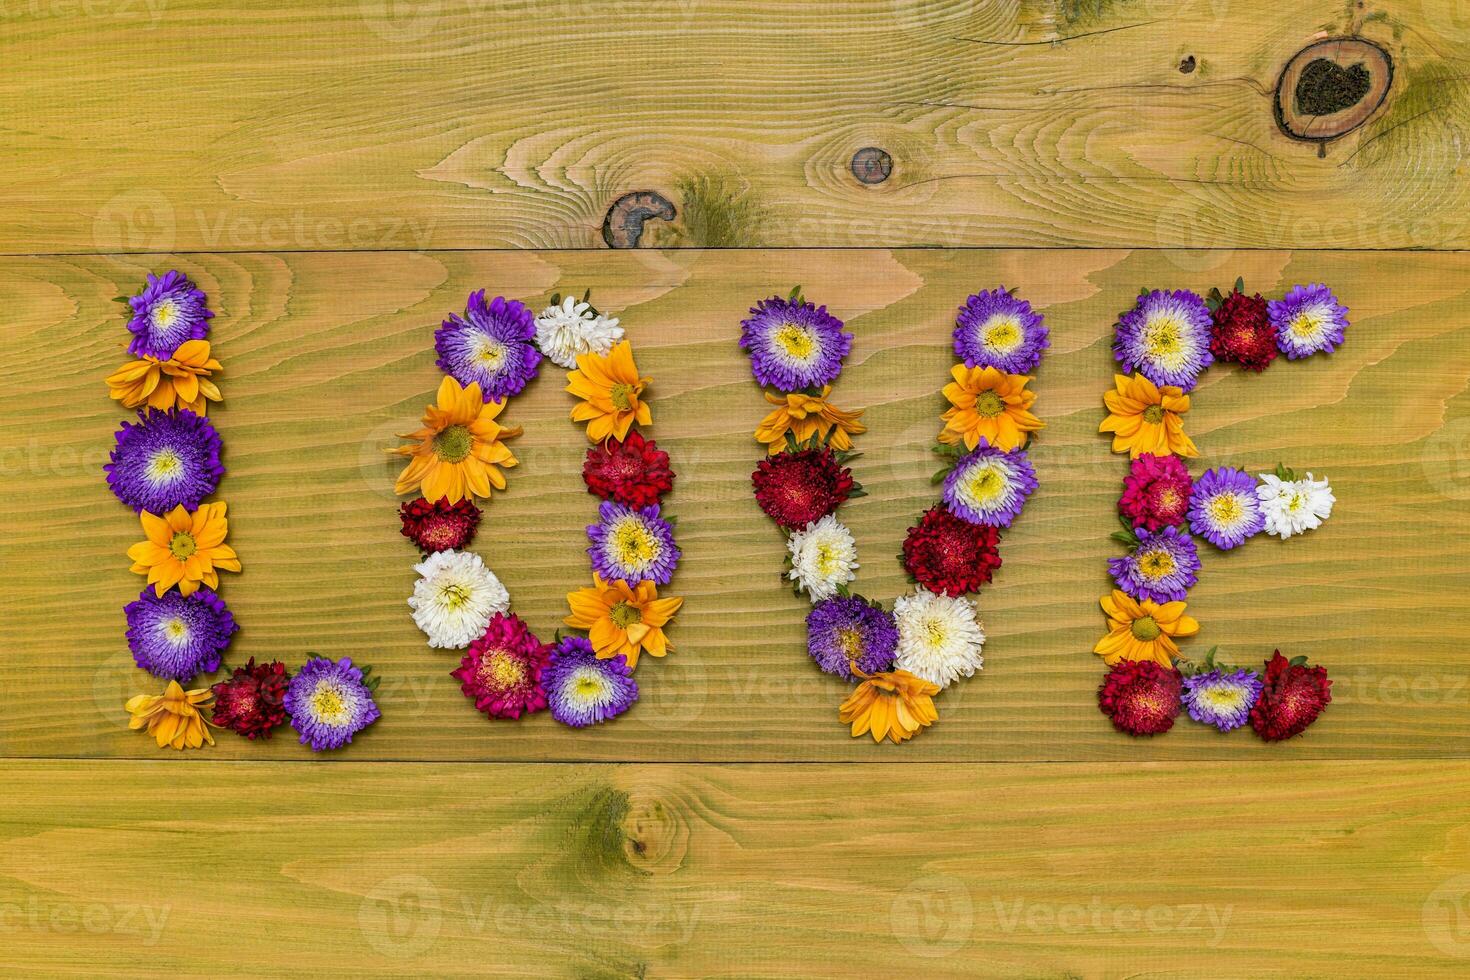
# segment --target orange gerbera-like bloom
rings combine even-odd
[[[130,571],[145,575],[159,597],[176,584],[184,596],[192,595],[202,584],[218,589],[218,569],[240,572],[241,565],[234,550],[223,543],[227,534],[226,505],[223,501],[205,504],[191,514],[180,504],[162,518],[143,510],[139,516],[147,539],[130,547],[127,553],[134,563]]]
[[[1177,386],[1157,386],[1141,374],[1131,376],[1115,375],[1115,390],[1105,392],[1104,399],[1110,414],[1100,425],[1099,432],[1113,432],[1112,451],[1116,453],[1128,452],[1132,460],[1145,453],[1157,456],[1178,455],[1184,457],[1199,456],[1196,446],[1184,432],[1181,416],[1190,409],[1190,398]]]
[[[568,594],[568,603],[572,613],[563,620],[568,627],[589,630],[589,639],[598,658],[607,659],[623,653],[630,668],[635,668],[641,652],[653,657],[663,657],[670,647],[663,630],[684,602],[681,597],[658,598],[655,583],[646,580],[632,587],[622,580],[606,582],[594,572],[594,585]]]
[[[798,444],[805,444],[814,436],[820,436],[821,441],[828,444],[839,452],[852,449],[851,435],[862,434],[867,430],[858,420],[863,410],[847,411],[838,409],[826,401],[831,385],[823,387],[820,395],[814,396],[798,392],[779,396],[765,391],[764,396],[769,403],[777,407],[766,416],[755,431],[755,439],[768,446],[768,455],[778,454],[786,448],[786,436],[788,431]]]
[[[463,387],[453,377],[444,377],[437,391],[436,404],[427,406],[422,420],[424,428],[400,437],[418,442],[387,451],[412,458],[395,483],[395,493],[406,494],[419,490],[431,503],[445,497],[452,504],[468,497],[490,498],[492,488],[503,491],[507,484],[499,468],[517,466],[517,460],[501,440],[521,435],[521,429],[502,427],[495,420],[507,403],[484,400],[479,383]]]
[[[210,343],[204,340],[188,340],[178,347],[171,358],[164,360],[149,356],[125,364],[106,379],[110,395],[128,409],[146,405],[154,409],[165,410],[176,407],[189,409],[199,415],[206,415],[208,401],[222,401],[222,395],[210,376],[222,370],[220,362],[210,356]]]
[[[171,680],[162,696],[139,695],[127,700],[125,707],[131,716],[128,727],[132,730],[144,729],[154,737],[159,748],[167,746],[177,750],[200,747],[205,743],[214,744],[213,736],[200,709],[205,706],[212,696],[209,688],[185,691],[177,681]]]
[[[1119,590],[1113,590],[1111,595],[1101,598],[1101,605],[1109,621],[1109,633],[1097,643],[1094,649],[1110,666],[1122,661],[1153,661],[1168,669],[1174,667],[1172,658],[1180,653],[1174,638],[1193,636],[1200,630],[1199,622],[1185,614],[1186,602],[1176,601],[1162,604],[1136,600]]]
[[[944,387],[943,393],[952,406],[942,416],[945,426],[938,437],[940,443],[953,444],[963,442],[967,449],[975,449],[982,438],[990,445],[1005,451],[1024,447],[1030,432],[1043,428],[1045,424],[1029,410],[1037,396],[1026,388],[1031,376],[1007,374],[993,367],[968,367],[959,363],[951,369],[953,381]]]
[[[572,421],[587,422],[586,436],[593,442],[602,442],[611,437],[622,442],[634,423],[647,426],[651,424],[651,411],[641,396],[652,378],[639,376],[629,341],[621,341],[605,357],[594,353],[580,354],[576,358],[577,369],[568,373],[569,384],[564,390],[583,400],[570,411]]]
[[[839,708],[839,720],[850,724],[852,738],[870,732],[875,742],[880,742],[886,737],[896,744],[907,740],[938,719],[932,697],[940,692],[939,686],[902,669],[868,675],[851,663],[850,671],[864,680]]]

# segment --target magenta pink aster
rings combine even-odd
[[[1192,482],[1184,463],[1176,456],[1159,457],[1145,452],[1132,461],[1129,474],[1125,479],[1123,494],[1118,504],[1120,513],[1129,519],[1135,527],[1143,527],[1150,531],[1182,524],[1187,516],[1192,494]]]
[[[450,673],[461,682],[462,692],[475,703],[476,708],[491,718],[518,718],[524,713],[531,713],[544,709],[547,703],[541,675],[549,660],[551,646],[540,642],[521,619],[513,614],[496,613],[492,617],[483,636],[471,644],[457,669]]]

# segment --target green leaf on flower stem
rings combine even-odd
[[[1139,545],[1139,541],[1135,535],[1121,531],[1119,532],[1113,532],[1109,537],[1131,550],[1136,549]]]
[[[1303,655],[1301,655],[1290,658],[1289,663],[1290,666],[1306,666],[1308,661],[1307,657]]]
[[[117,302],[127,304],[129,303],[132,297],[126,296],[117,296],[119,297],[114,297],[114,301]]]
[[[942,468],[933,474],[930,479],[931,485],[938,485],[944,482],[952,471],[953,466]]]
[[[943,457],[957,460],[963,456],[964,454],[958,445],[954,445],[937,442],[931,447],[933,452]]]
[[[549,306],[560,306],[562,302],[562,298],[560,293],[554,292],[551,296],[549,302]]]
[[[1278,462],[1274,472],[1277,478],[1287,482],[1295,481],[1297,477],[1296,473],[1291,469]]]
[[[802,286],[798,284],[793,287],[788,296],[788,302],[795,303],[801,303],[805,302],[802,292]]]
[[[848,493],[848,498],[853,499],[868,496],[867,492],[858,484],[854,484]]]
[[[1244,282],[1243,277],[1238,277],[1235,283],[1234,288],[1235,292],[1242,293],[1244,292]]]

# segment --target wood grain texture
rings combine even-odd
[[[607,209],[625,192],[655,191],[678,208],[676,221],[650,221],[642,244],[703,246],[1116,245],[1392,248],[1470,246],[1470,189],[1462,147],[1470,127],[1470,12],[1453,0],[1370,5],[1334,0],[845,0],[815,4],[792,0],[469,0],[269,0],[243,8],[198,0],[33,0],[5,18],[7,71],[0,81],[8,162],[0,171],[0,250],[7,252],[276,251],[601,246]],[[1382,45],[1394,60],[1394,85],[1382,110],[1322,155],[1277,130],[1272,94],[1283,65],[1312,40],[1354,34]],[[857,181],[850,170],[854,152],[873,145],[892,155],[893,176],[876,186]]]
[[[1470,517],[1468,255],[1169,251],[644,251],[373,254],[325,253],[9,259],[0,266],[0,297],[9,317],[0,348],[10,381],[0,393],[0,625],[1,755],[157,757],[153,743],[124,729],[123,700],[154,683],[130,663],[120,609],[142,587],[123,555],[139,534],[134,517],[109,496],[99,469],[121,414],[100,381],[122,359],[125,330],[113,297],[133,289],[147,269],[183,268],[211,295],[226,403],[213,415],[226,443],[232,540],[246,567],[222,586],[244,629],[230,655],[301,661],[308,650],[370,662],[384,675],[384,718],[349,749],[350,760],[1086,760],[1465,757],[1470,717],[1462,632],[1470,591],[1466,518]],[[398,533],[387,446],[412,425],[437,383],[431,331],[475,287],[529,301],[589,287],[602,307],[620,312],[653,387],[654,430],[681,474],[669,502],[686,552],[674,586],[688,601],[671,633],[676,652],[638,668],[645,700],[614,724],[579,734],[540,716],[518,724],[486,722],[447,675],[457,658],[428,648],[407,614],[414,552]],[[1034,383],[1046,428],[1033,453],[1043,486],[1001,546],[1005,564],[980,600],[989,640],[983,674],[944,693],[937,727],[903,748],[850,740],[835,716],[845,685],[814,670],[804,654],[805,605],[777,581],[783,542],[748,494],[761,401],[736,344],[739,318],[754,299],[797,282],[851,323],[857,341],[835,398],[868,411],[855,473],[871,494],[843,509],[863,552],[862,591],[889,600],[906,586],[895,556],[907,526],[936,496],[928,481],[954,309],[970,291],[1004,282],[1045,310],[1055,346]],[[1349,341],[1336,356],[1275,365],[1262,376],[1211,369],[1187,421],[1207,464],[1269,469],[1279,460],[1330,477],[1340,502],[1325,528],[1287,543],[1265,538],[1229,555],[1210,554],[1190,605],[1204,625],[1194,650],[1218,643],[1225,659],[1258,662],[1275,647],[1327,664],[1336,680],[1334,705],[1309,735],[1281,747],[1189,726],[1141,744],[1113,733],[1094,705],[1101,664],[1093,655],[1123,462],[1095,432],[1111,370],[1111,323],[1142,285],[1204,289],[1237,277],[1270,294],[1297,282],[1332,282],[1353,312]],[[561,621],[565,593],[588,577],[583,528],[595,510],[578,477],[584,444],[556,374],[542,375],[504,416],[526,428],[508,492],[491,503],[477,547],[510,587],[515,609],[545,636]],[[211,754],[228,759],[301,759],[309,754],[287,736],[263,746],[228,737]]]
[[[9,789],[0,799],[0,965],[18,975],[762,977],[770,976],[1117,977],[1463,977],[1470,944],[1462,913],[1470,885],[1470,767],[1463,763],[925,766],[812,766],[294,765],[290,764],[7,763],[0,770]]]

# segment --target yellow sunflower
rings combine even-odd
[[[204,743],[215,744],[207,722],[200,709],[206,706],[212,695],[209,688],[185,691],[177,681],[170,680],[164,694],[160,696],[138,695],[126,701],[125,709],[130,713],[129,728],[133,730],[146,729],[147,734],[154,736],[159,748],[170,747],[176,750],[201,747]]]
[[[149,356],[125,364],[106,379],[110,396],[128,409],[146,405],[154,409],[186,408],[200,415],[206,415],[208,401],[222,401],[222,395],[210,377],[223,369],[221,363],[210,356],[210,343],[204,340],[189,340],[179,346],[171,358],[164,360]]]
[[[435,404],[426,407],[421,429],[400,437],[417,441],[415,445],[405,445],[387,451],[412,458],[397,478],[395,493],[408,494],[418,490],[432,503],[446,497],[451,504],[468,497],[489,498],[493,489],[504,490],[507,484],[499,468],[517,466],[517,460],[501,440],[521,435],[521,429],[503,427],[495,421],[506,403],[484,400],[478,382],[463,388],[455,379],[446,375],[440,383]]]
[[[563,621],[570,627],[587,630],[596,655],[599,659],[607,659],[623,653],[630,668],[635,668],[641,652],[653,657],[663,657],[670,647],[663,629],[682,605],[682,597],[658,598],[655,583],[646,580],[633,586],[622,580],[606,582],[594,572],[594,585],[568,594],[567,599],[571,612]]]
[[[1174,638],[1192,636],[1198,633],[1200,626],[1195,619],[1185,614],[1186,602],[1178,601],[1159,604],[1147,600],[1139,601],[1116,589],[1101,599],[1101,606],[1108,619],[1109,633],[1096,644],[1094,650],[1111,666],[1122,660],[1155,662],[1172,669],[1173,659],[1180,652]]]
[[[896,744],[907,740],[938,719],[932,698],[941,691],[939,686],[902,669],[871,674],[864,673],[854,664],[849,665],[852,673],[864,680],[839,708],[839,720],[850,725],[852,738],[870,732],[875,742],[881,742],[886,737]]]
[[[1116,453],[1128,452],[1132,460],[1144,453],[1160,456],[1173,455],[1192,458],[1199,455],[1196,446],[1184,432],[1182,417],[1190,409],[1190,398],[1177,386],[1157,386],[1141,374],[1131,376],[1115,375],[1115,390],[1105,392],[1104,399],[1110,415],[1099,426],[1099,432],[1113,432],[1112,451]]]
[[[824,386],[817,397],[798,392],[779,396],[765,391],[764,396],[769,403],[776,406],[762,421],[755,432],[755,439],[768,446],[768,455],[778,454],[786,448],[786,436],[788,431],[797,443],[805,445],[814,435],[839,452],[852,449],[851,435],[862,434],[867,430],[858,420],[863,410],[843,411],[826,401],[832,386]]]
[[[622,442],[634,423],[646,426],[651,424],[651,410],[641,396],[652,378],[639,376],[629,341],[621,341],[605,357],[594,353],[577,355],[577,369],[569,372],[566,391],[583,400],[570,411],[572,421],[587,422],[586,436],[593,442],[601,442],[610,437]]]
[[[161,518],[143,510],[138,516],[147,539],[130,547],[127,553],[134,563],[131,568],[134,573],[147,575],[147,582],[154,586],[156,595],[161,596],[176,583],[184,597],[193,594],[203,584],[218,589],[218,569],[240,572],[241,564],[234,550],[223,543],[228,531],[225,502],[206,503],[190,514],[181,504]]]
[[[993,367],[968,367],[959,363],[952,368],[953,381],[944,387],[943,394],[953,406],[941,416],[946,425],[937,438],[940,442],[953,445],[963,442],[967,449],[974,450],[982,438],[991,446],[1008,451],[1026,446],[1029,433],[1043,428],[1045,423],[1029,411],[1037,395],[1027,389],[1031,376],[1007,374]]]

